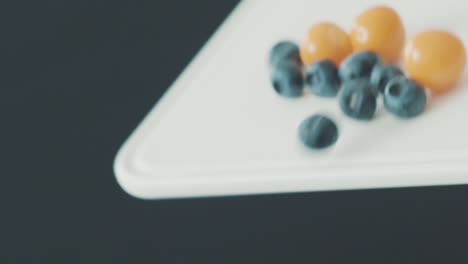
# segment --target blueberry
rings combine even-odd
[[[351,80],[343,83],[339,101],[341,109],[348,116],[360,120],[368,120],[372,119],[375,113],[377,104],[376,100],[376,96],[375,89],[368,79],[364,78],[359,79]]]
[[[366,77],[370,77],[373,67],[378,64],[382,63],[380,58],[376,53],[368,51],[361,51],[351,55],[342,62],[339,71],[339,75],[342,81],[344,81]]]
[[[270,66],[275,67],[279,64],[290,62],[292,62],[298,65],[302,65],[301,59],[300,58],[300,54],[298,45],[290,41],[281,41],[274,45],[270,52],[269,60]]]
[[[314,94],[318,96],[327,97],[335,97],[340,87],[340,80],[338,76],[338,72],[336,67],[334,63],[329,60],[323,60],[312,64],[306,69],[305,78],[305,82],[310,91]]]
[[[337,126],[334,121],[327,117],[323,115],[318,115],[318,114],[307,118],[300,124],[299,129],[299,137],[302,143],[306,146],[315,149],[323,149],[328,147],[332,145],[337,141],[338,137],[338,130]]]
[[[399,117],[404,118],[411,118],[416,116],[423,112],[426,105],[427,98],[424,89],[415,82],[403,76],[392,79],[388,84],[385,89],[384,98],[384,104],[387,110],[392,113]]]
[[[303,92],[303,85],[304,81],[301,67],[294,63],[286,63],[275,66],[272,70],[271,75],[271,79],[274,90],[279,94],[286,97],[292,98],[301,96]]]
[[[396,77],[404,75],[401,69],[394,65],[376,65],[372,71],[370,80],[373,85],[377,88],[379,92],[383,94],[385,89],[385,88],[390,80]]]

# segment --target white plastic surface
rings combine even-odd
[[[309,26],[317,21],[330,20],[349,29],[356,14],[373,5],[385,3],[381,1],[313,0],[245,0],[236,9],[122,147],[114,163],[118,183],[129,193],[140,198],[162,198],[347,189],[456,184],[468,183],[468,93],[466,77],[455,91],[441,98],[432,99],[427,110],[420,118],[404,121],[396,119],[379,106],[377,117],[373,122],[358,122],[342,116],[336,100],[319,98],[309,94],[297,100],[290,100],[279,97],[270,86],[267,63],[268,51],[274,43],[282,39],[301,40]],[[421,29],[437,27],[453,31],[467,43],[468,37],[466,11],[468,7],[467,1],[447,0],[428,3],[427,0],[399,1],[388,1],[401,15],[406,27],[408,36]],[[340,131],[339,140],[335,146],[324,152],[313,152],[301,146],[297,138],[297,128],[302,119],[317,112],[327,113],[337,121]]]

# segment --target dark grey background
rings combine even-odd
[[[196,1],[166,0],[131,1],[119,0],[17,0],[2,2],[0,8],[0,112],[1,122],[0,263],[321,263],[467,263],[468,235],[468,190],[467,186],[335,192],[156,201],[143,201],[132,198],[122,191],[115,181],[112,169],[113,158],[120,145],[238,1],[200,0]]]

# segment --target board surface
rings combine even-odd
[[[114,166],[118,182],[128,193],[141,198],[160,198],[344,189],[453,184],[468,183],[468,124],[466,114],[468,106],[467,74],[456,90],[440,98],[432,98],[426,112],[419,118],[403,121],[388,114],[380,101],[376,119],[371,122],[357,122],[346,117],[341,113],[336,99],[324,99],[308,94],[298,100],[282,99],[272,89],[269,80],[267,62],[268,52],[274,43],[283,39],[300,41],[309,26],[316,22],[330,20],[349,30],[356,15],[372,5],[386,3],[381,1],[361,1],[329,0],[324,2],[307,0],[284,1],[246,0],[239,5],[125,143],[117,155]],[[462,26],[468,19],[465,15],[463,1],[448,0],[435,2],[429,6],[423,1],[391,1],[391,5],[399,12],[406,27],[408,36],[419,30],[436,27],[456,32],[467,44],[468,33]],[[317,112],[328,114],[336,120],[340,131],[339,140],[334,147],[322,152],[310,151],[301,146],[297,138],[297,127],[304,118]]]

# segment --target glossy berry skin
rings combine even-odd
[[[347,33],[335,24],[327,22],[323,22],[314,25],[309,29],[307,35],[300,48],[300,54],[302,61],[306,66],[318,61],[327,59],[332,61],[337,65],[352,52],[352,47]]]
[[[390,80],[399,76],[402,76],[403,74],[402,70],[398,67],[394,65],[386,65],[380,64],[382,65],[376,65],[373,69],[371,75],[370,80],[372,84],[378,91],[378,92],[383,94],[385,90],[385,88]]]
[[[339,78],[337,69],[335,65],[332,61],[328,60],[322,60],[312,64],[306,68],[305,77],[305,82],[309,90],[314,94],[318,96],[325,97],[335,97],[337,94],[341,83]]]
[[[299,129],[299,138],[302,143],[306,146],[313,149],[323,149],[335,144],[338,138],[338,130],[337,126],[333,120],[326,116],[317,114],[307,118],[300,124]]]
[[[342,81],[345,81],[354,79],[365,78],[369,78],[374,67],[374,66],[382,63],[380,58],[376,53],[368,51],[360,51],[362,52],[357,52],[351,55],[345,59],[342,63],[339,68],[339,75]]]
[[[303,78],[302,69],[297,63],[290,62],[288,63],[283,63],[276,66],[271,69],[271,80],[274,90],[280,95],[285,97],[292,98],[300,97],[303,93],[303,87],[304,83]]]
[[[348,116],[355,119],[360,120],[369,120],[373,118],[376,111],[377,101],[376,99],[377,95],[375,89],[369,81],[369,80],[365,78],[361,78],[347,81],[342,84],[342,89],[339,100],[341,110]]]
[[[290,62],[295,63],[298,65],[302,65],[301,59],[300,58],[299,49],[298,45],[293,42],[289,41],[281,41],[276,44],[273,47],[270,52],[269,59],[269,63],[271,67],[275,67],[279,65],[279,64],[286,63]]]
[[[404,55],[404,63],[405,69],[409,77],[429,89],[436,93],[444,92],[454,87],[460,79],[464,71],[466,60],[466,51],[463,42],[456,36],[449,32],[438,30],[432,30],[416,34],[409,42],[405,48]]]
[[[400,17],[394,9],[384,6],[377,6],[369,9],[360,14],[355,20],[350,36],[351,41],[354,51],[369,50],[378,53],[385,63],[397,63],[399,60],[404,46],[405,38],[405,31]]]
[[[392,79],[385,88],[384,99],[384,104],[387,110],[392,113],[399,117],[404,118],[411,118],[420,115],[424,111],[426,104],[427,99],[424,89],[415,82],[403,76]]]

